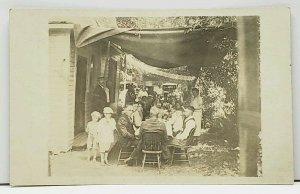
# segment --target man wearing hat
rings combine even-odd
[[[176,135],[176,138],[180,140],[186,140],[189,136],[192,131],[196,129],[196,121],[193,115],[194,111],[194,107],[190,106],[187,106],[184,110],[183,115],[184,113],[185,118],[183,122],[183,131],[180,133]]]
[[[178,135],[177,133],[176,137],[169,143],[174,145],[181,146],[190,145],[191,143],[191,139],[193,136],[197,127],[195,119],[193,115],[194,111],[194,107],[190,106],[186,106],[188,107],[184,108],[184,112],[183,113],[185,118],[183,122],[183,129]]]
[[[98,83],[93,93],[93,109],[98,112],[103,113],[103,109],[106,105],[107,107],[107,95],[105,89],[105,81],[104,77],[99,77],[98,79]]]

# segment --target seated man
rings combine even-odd
[[[183,131],[182,131],[173,138],[169,144],[177,146],[181,146],[190,145],[191,142],[189,140],[190,136],[192,136],[196,128],[196,124],[195,119],[193,116],[194,108],[191,106],[189,106],[185,108],[183,113],[185,117],[183,124]]]
[[[116,125],[119,135],[119,141],[122,147],[129,147],[132,145],[136,145],[136,141],[134,133],[135,133],[131,119],[131,117],[133,113],[133,106],[131,105],[127,105],[129,106],[126,106],[123,112],[119,118],[118,119]]]
[[[133,151],[129,158],[125,160],[125,163],[133,159],[136,159],[141,155],[142,151],[142,136],[145,132],[150,131],[160,131],[163,137],[162,148],[162,159],[167,160],[170,158],[170,154],[169,150],[167,146],[167,142],[168,138],[167,137],[167,133],[166,129],[165,124],[158,119],[158,115],[159,113],[158,109],[155,106],[150,109],[150,118],[142,123],[141,127],[140,128],[139,140],[137,148]]]

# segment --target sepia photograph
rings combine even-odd
[[[293,140],[292,119],[290,10],[286,7],[273,8],[200,10],[16,10],[10,11],[10,182],[11,186],[44,185],[123,184],[292,184],[294,180],[293,171]]]
[[[151,175],[178,176],[237,176],[258,177],[263,176],[262,161],[263,153],[260,137],[260,18],[256,16],[180,16],[176,17],[92,17],[70,18],[50,18],[49,23],[49,73],[50,123],[48,145],[48,176],[102,176],[106,175],[121,176]]]

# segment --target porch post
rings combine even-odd
[[[239,61],[239,72],[238,77],[239,87],[239,106],[238,117],[239,127],[240,149],[240,176],[257,177],[258,148],[259,140],[258,135],[261,128],[260,111],[260,84],[259,51],[259,18],[250,16],[251,17],[239,17],[238,20]]]
[[[105,66],[104,77],[107,78],[109,73],[109,68],[110,56],[111,42],[109,41],[107,45],[107,50],[106,57]]]
[[[120,79],[121,67],[123,59],[123,57],[120,57],[120,58],[117,62],[116,78],[116,82],[115,93],[115,101],[118,106],[119,101],[118,103],[119,95],[120,81],[121,81]]]

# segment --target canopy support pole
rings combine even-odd
[[[239,60],[238,84],[239,98],[238,124],[239,128],[240,152],[240,175],[248,177],[258,177],[258,159],[259,139],[258,135],[261,128],[260,94],[259,53],[259,30],[258,17],[254,17],[239,17],[238,22]]]
[[[110,53],[111,43],[112,42],[108,41],[107,48],[106,58],[105,63],[105,70],[104,77],[107,78],[108,77],[109,69],[108,70],[109,66],[110,58]]]

